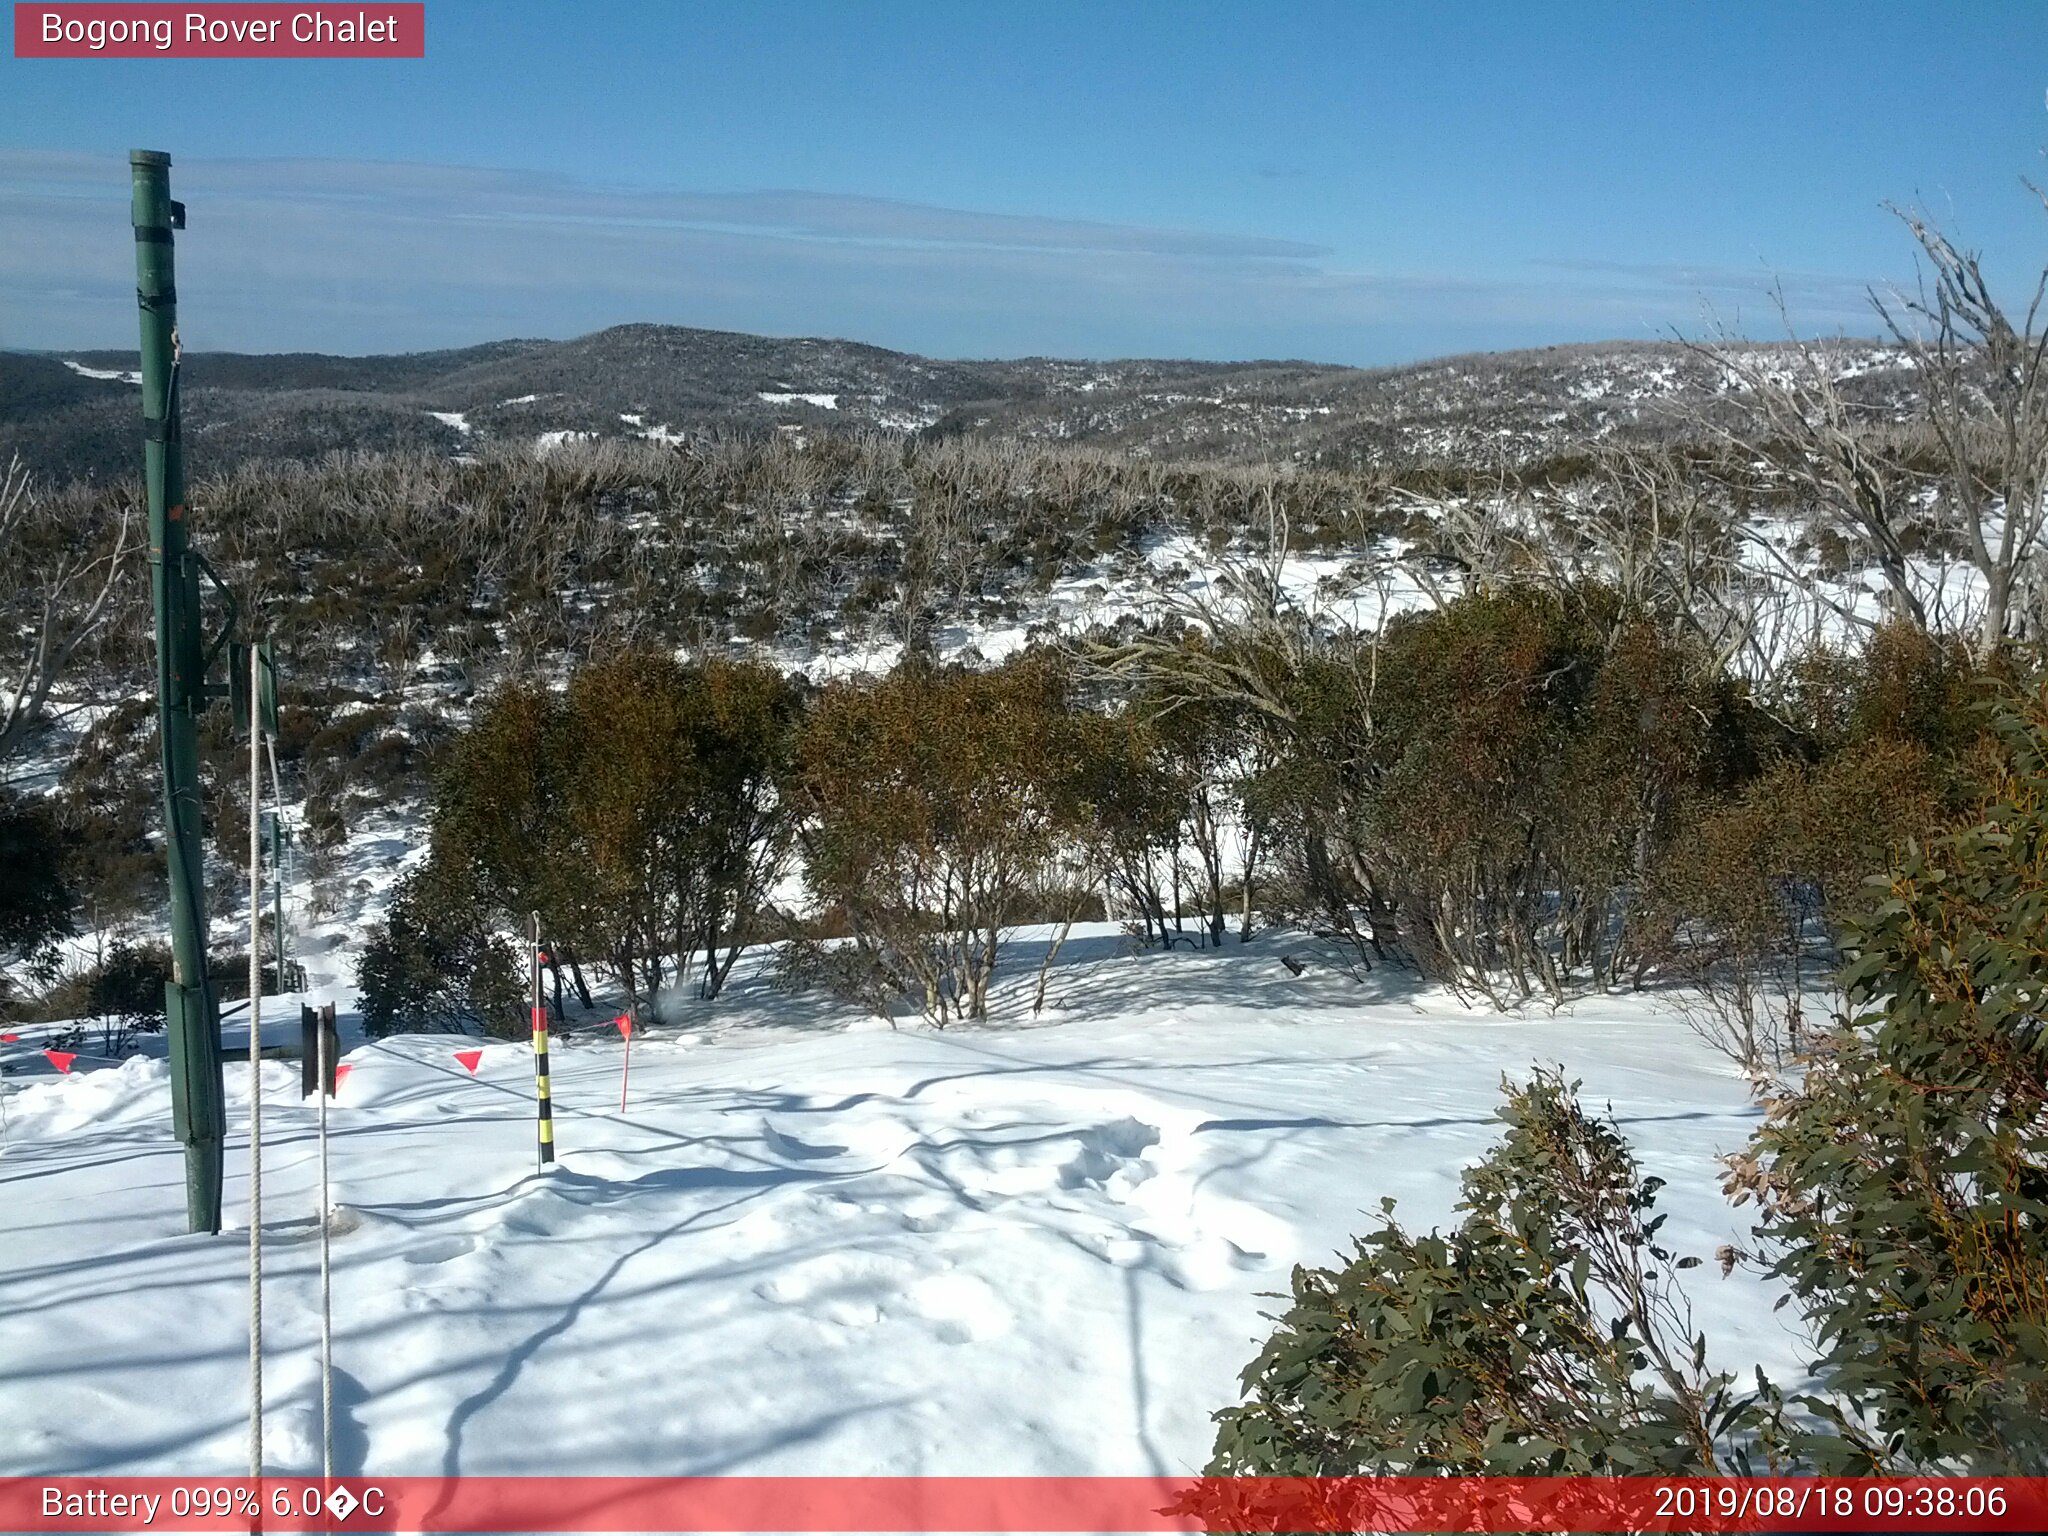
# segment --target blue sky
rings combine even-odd
[[[188,346],[256,350],[406,351],[518,335],[569,336],[630,319],[845,337],[940,355],[1296,357],[1369,365],[1464,350],[1703,330],[1711,317],[1756,335],[1783,331],[1764,289],[1775,275],[1800,330],[1870,332],[1865,284],[1911,279],[1910,244],[1882,202],[1923,201],[2015,284],[2048,257],[2048,219],[2019,178],[2048,179],[2048,5],[2004,4],[1159,4],[973,0],[726,4],[428,0],[425,61],[0,61],[0,347],[133,346],[132,249],[126,230],[126,150],[166,148],[191,218],[178,273]]]

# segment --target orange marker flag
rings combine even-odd
[[[633,1023],[630,1013],[623,1013],[614,1019],[615,1026],[620,1030],[625,1042],[625,1052],[623,1066],[620,1111],[624,1112],[627,1105],[627,1096],[630,1072],[630,1050],[633,1033]]]

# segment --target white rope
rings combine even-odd
[[[334,1433],[331,1280],[331,1229],[332,1209],[329,1168],[328,1087],[334,1067],[329,1054],[329,1035],[324,1018],[316,1018],[315,1043],[319,1178],[319,1269],[321,1302],[320,1377],[323,1481],[332,1482]],[[285,802],[274,738],[265,736],[264,743],[273,797],[273,814],[277,830],[278,866],[273,872],[281,891],[280,909],[295,903],[293,841],[284,831]],[[286,973],[291,969],[295,951],[292,924],[282,924],[276,948],[280,958],[280,992],[287,990]]]
[[[318,1126],[320,1199],[319,1257],[321,1300],[321,1329],[322,1467],[323,1479],[333,1479],[333,1391],[330,1231],[327,1089],[330,1071],[328,1032],[323,1019],[316,1023],[318,1072],[316,1090],[319,1096]]]
[[[250,845],[249,1058],[250,1121],[249,1293],[249,1362],[250,1386],[249,1457],[251,1478],[261,1478],[263,1469],[263,1400],[261,1282],[261,960],[260,929],[262,905],[260,818],[262,728],[256,703],[260,695],[258,650],[250,646],[250,733],[249,831]]]

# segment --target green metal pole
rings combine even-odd
[[[214,1234],[220,1231],[225,1121],[218,1015],[206,967],[197,717],[207,702],[198,564],[188,545],[177,383],[179,357],[172,231],[183,225],[183,208],[169,198],[167,153],[137,150],[131,153],[146,466],[165,807],[173,970],[166,997],[176,1135],[185,1147],[189,1230]]]
[[[293,990],[287,979],[285,934],[282,911],[282,900],[285,864],[284,849],[287,836],[280,807],[270,814],[270,852],[272,871],[273,915],[273,943],[277,989],[281,993]]]

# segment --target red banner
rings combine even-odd
[[[424,3],[287,4],[265,3],[164,4],[66,3],[14,5],[14,53],[20,58],[424,58]]]
[[[0,1529],[11,1531],[524,1532],[1133,1532],[1202,1531],[1747,1532],[2040,1531],[2048,1528],[2048,1478],[1868,1479],[1800,1478],[1598,1478],[582,1477],[269,1478],[71,1477],[0,1479]]]

